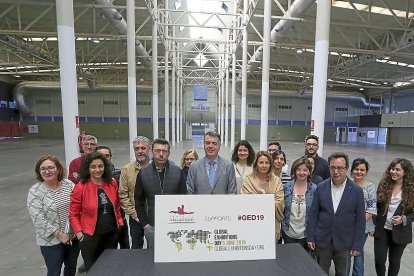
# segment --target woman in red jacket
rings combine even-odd
[[[80,171],[81,182],[76,185],[71,195],[69,214],[70,223],[77,237],[80,241],[81,252],[85,263],[85,267],[87,272],[105,249],[117,249],[118,228],[123,226],[123,220],[120,211],[120,204],[118,191],[116,182],[112,177],[112,173],[108,162],[104,156],[99,153],[92,153],[86,157],[81,166]]]

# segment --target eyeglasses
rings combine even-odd
[[[314,143],[308,143],[307,142],[306,147],[310,148],[311,147],[318,147],[318,144]]]
[[[332,166],[331,167],[330,165],[329,170],[333,172],[336,171],[340,172],[346,169],[346,167]]]
[[[92,143],[84,142],[83,145],[87,147],[95,147],[98,145],[96,143]]]
[[[166,154],[170,151],[168,149],[164,150],[160,149],[154,149],[153,152],[157,154],[164,153],[162,154]]]
[[[53,172],[56,170],[56,167],[52,166],[47,166],[49,167],[42,167],[39,169],[40,173]]]

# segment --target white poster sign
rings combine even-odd
[[[274,259],[276,258],[275,243],[275,208],[274,197],[271,193],[264,195],[157,195],[155,202],[155,235],[154,262],[188,262]]]
[[[28,127],[28,133],[39,133],[38,126],[39,125],[30,125],[26,126]]]
[[[367,131],[367,138],[373,139],[371,138],[376,138],[376,132],[374,131]]]

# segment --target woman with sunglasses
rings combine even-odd
[[[36,240],[44,259],[47,269],[47,276],[57,276],[61,274],[62,265],[65,264],[64,271],[65,276],[76,275],[77,260],[79,253],[79,243],[77,239],[72,240],[72,232],[69,226],[68,215],[70,200],[70,195],[75,185],[69,180],[65,178],[65,170],[56,156],[48,155],[42,157],[36,162],[35,169],[36,178],[38,182],[30,188],[27,199],[27,205],[29,213],[36,230]]]
[[[81,251],[85,264],[86,271],[88,271],[105,249],[116,249],[118,241],[119,228],[123,226],[123,220],[120,210],[120,203],[117,184],[115,179],[113,178],[109,163],[104,155],[97,153],[91,153],[85,157],[80,169],[81,182],[77,184],[72,193],[69,212],[69,217],[71,225],[77,237],[81,243]]]

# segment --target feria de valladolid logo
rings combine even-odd
[[[186,212],[184,204],[183,206],[182,204],[180,208],[178,205],[177,210],[175,210],[169,211],[170,217],[170,223],[193,223],[195,222],[193,214],[195,213],[192,211],[187,211]]]

